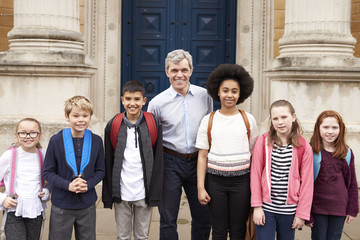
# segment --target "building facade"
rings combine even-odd
[[[156,19],[157,10],[169,19],[169,29],[180,25],[163,38],[168,41],[189,26],[189,34],[193,34],[191,30],[195,24],[195,13],[200,12],[197,1],[209,8],[202,11],[199,19],[210,22],[204,28],[211,26],[212,16],[223,16],[212,13],[221,8],[219,4],[233,1],[202,1],[188,0],[180,7],[187,18],[179,23],[171,21],[171,14],[176,14],[180,6],[172,7],[173,1],[156,0],[150,1],[89,0],[85,1],[73,0],[32,0],[4,0],[0,15],[0,93],[0,151],[4,150],[14,140],[14,127],[19,119],[29,116],[37,118],[42,122],[43,134],[42,142],[45,147],[50,136],[67,126],[64,117],[63,106],[65,99],[75,95],[84,95],[94,103],[94,115],[92,120],[91,129],[101,135],[108,120],[120,111],[120,94],[124,73],[129,70],[124,62],[126,57],[133,54],[123,47],[126,40],[131,41],[137,37],[136,28],[145,29],[146,22],[127,17],[130,2],[139,2],[129,8],[139,8],[139,12],[146,15],[151,10],[141,2],[149,2],[154,7],[148,19],[156,27],[162,28],[164,21]],[[353,149],[356,156],[360,156],[360,115],[357,105],[360,101],[360,51],[358,43],[360,38],[360,0],[258,0],[234,0],[235,5],[231,5],[235,13],[234,18],[224,20],[224,26],[236,26],[233,34],[228,38],[235,41],[233,45],[224,45],[224,52],[229,51],[230,58],[234,53],[234,62],[243,65],[250,73],[255,81],[254,94],[240,107],[254,114],[263,132],[268,128],[268,109],[271,102],[281,98],[286,99],[293,103],[298,117],[303,125],[307,139],[311,136],[313,125],[319,113],[327,109],[336,110],[342,115],[347,126],[347,142]],[[125,30],[129,24],[135,25],[133,39]],[[197,45],[197,41],[206,41],[200,36],[188,45]],[[174,41],[174,47],[182,46],[184,35],[178,42]],[[157,88],[157,81],[155,77],[154,84],[146,85],[150,89]],[[160,51],[159,56],[161,65],[166,52]],[[151,39],[151,47],[161,40]],[[200,62],[201,56],[191,52],[196,57],[196,62]],[[358,176],[360,176],[360,161],[357,165]],[[165,43],[166,50],[173,50]],[[190,9],[188,15],[186,7]],[[201,68],[195,68],[195,72]]]

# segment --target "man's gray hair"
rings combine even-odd
[[[171,62],[175,64],[176,64],[184,59],[187,59],[189,63],[190,70],[194,69],[193,68],[192,55],[191,57],[190,53],[182,49],[177,49],[168,53],[168,54],[165,60],[165,69],[166,73],[169,67],[169,63]]]

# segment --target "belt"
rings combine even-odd
[[[173,150],[169,149],[165,147],[163,147],[163,152],[167,153],[176,157],[180,157],[188,159],[193,159],[197,157],[198,156],[198,152],[191,153],[189,154],[185,154],[179,153]]]

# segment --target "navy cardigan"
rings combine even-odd
[[[43,175],[45,180],[53,187],[51,200],[54,205],[63,209],[83,209],[92,206],[97,201],[97,195],[94,187],[104,178],[105,174],[104,152],[102,139],[97,135],[92,133],[92,141],[90,161],[88,165],[85,168],[83,174],[83,178],[87,181],[88,191],[84,193],[77,194],[68,190],[69,185],[74,178],[72,169],[68,165],[66,161],[65,154],[62,131],[51,137],[46,153],[43,169]]]

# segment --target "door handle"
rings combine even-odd
[[[148,82],[145,87],[146,91],[146,92],[151,93],[154,91],[155,87],[153,83],[152,82]]]

